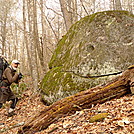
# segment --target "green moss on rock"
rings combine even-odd
[[[44,77],[41,83],[40,87],[42,90],[42,96],[43,100],[51,102],[62,98],[80,91],[85,90],[100,83],[104,82],[108,78],[92,79],[85,79],[75,75],[72,73],[66,71],[74,71],[76,74],[84,76],[89,75],[97,75],[117,72],[126,69],[130,65],[134,63],[134,58],[133,60],[134,54],[133,52],[134,48],[134,41],[133,37],[134,33],[134,15],[126,11],[103,11],[105,12],[100,12],[87,16],[83,18],[79,21],[72,25],[72,26],[69,30],[66,35],[64,35],[62,39],[58,42],[57,47],[50,61],[49,66],[50,70]]]

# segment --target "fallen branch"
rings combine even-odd
[[[19,127],[24,125],[24,122],[20,122],[22,123],[17,123],[12,126],[11,126],[4,128],[0,129],[0,133],[1,133],[5,132],[14,128]]]
[[[52,123],[56,121],[59,118],[67,114],[73,113],[76,111],[87,108],[91,108],[93,104],[94,105],[102,103],[112,99],[113,98],[118,98],[128,93],[130,93],[129,84],[129,83],[134,75],[134,68],[131,68],[122,73],[122,75],[117,77],[110,82],[103,86],[98,86],[90,89],[65,98],[61,100],[56,102],[50,106],[44,109],[26,122],[26,123],[18,132],[18,134],[23,134],[23,133],[27,134],[31,134],[37,132],[46,128]]]

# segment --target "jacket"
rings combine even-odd
[[[3,74],[2,78],[4,83],[6,83],[6,86],[9,86],[13,83],[18,83],[18,73],[17,75],[16,70],[13,69],[12,66],[8,66],[10,67],[7,67],[3,73]]]

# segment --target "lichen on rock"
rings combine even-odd
[[[83,18],[79,21],[74,24],[63,38],[58,42],[57,47],[50,61],[49,66],[50,70],[44,77],[40,85],[42,97],[43,100],[48,103],[52,103],[62,98],[73,94],[80,91],[85,90],[103,82],[108,78],[90,79],[86,79],[78,76],[68,71],[73,71],[77,74],[82,76],[91,75],[97,75],[104,74],[121,71],[126,69],[130,65],[134,63],[134,58],[133,60],[134,54],[133,52],[134,48],[134,15],[126,11],[103,11],[105,12],[100,12],[87,16]]]

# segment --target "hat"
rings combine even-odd
[[[13,60],[12,63],[19,64],[21,63],[17,60]]]

